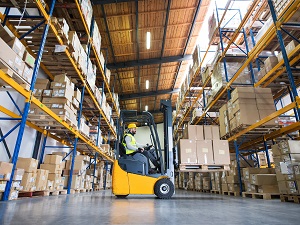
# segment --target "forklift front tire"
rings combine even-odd
[[[155,183],[154,190],[154,192],[157,197],[161,199],[170,199],[174,193],[174,184],[169,180],[171,179],[164,178],[159,180]]]

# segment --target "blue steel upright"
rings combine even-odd
[[[236,140],[235,139],[234,144],[236,156],[237,165],[238,175],[239,181],[240,191],[240,195],[242,194],[243,188],[241,175],[240,160],[239,154],[240,156],[238,144]]]
[[[21,145],[25,127],[27,119],[31,101],[31,99],[27,99],[25,104],[21,122],[16,142],[12,159],[12,162],[13,166],[11,175],[10,179],[7,183],[3,197],[4,201],[8,200],[10,192],[15,169],[16,169],[16,165],[18,158]],[[35,64],[33,72],[33,76],[31,82],[30,89],[31,95],[32,97],[34,89],[35,83],[37,78],[40,65],[47,36],[49,29],[49,24],[46,24],[44,30],[42,37],[41,43],[35,62]],[[51,17],[52,16],[56,0],[52,0],[49,12],[49,16]]]
[[[287,73],[291,88],[292,96],[294,100],[295,101],[298,96],[297,87],[294,80],[292,72],[287,54],[284,43],[282,35],[280,30],[277,26],[277,21],[278,21],[276,13],[273,5],[272,0],[268,0],[268,2],[270,10],[274,24],[275,25],[277,38],[280,45],[280,47],[286,68]],[[299,121],[299,117],[300,113],[299,109],[295,110],[297,111],[295,116],[296,116],[297,121]]]

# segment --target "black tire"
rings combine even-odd
[[[170,199],[174,193],[174,184],[169,180],[171,179],[164,178],[159,180],[155,183],[154,190],[154,192],[157,197],[161,199]]]
[[[116,195],[117,198],[122,199],[126,198],[128,195]]]

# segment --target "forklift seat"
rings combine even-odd
[[[119,166],[124,170],[127,172],[137,174],[143,175],[147,175],[148,173],[148,167],[149,169],[148,161],[147,157],[140,153],[137,153],[133,155],[126,155],[126,154],[119,158]]]

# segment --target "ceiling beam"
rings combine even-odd
[[[130,61],[114,63],[107,64],[107,68],[112,69],[117,69],[133,67],[150,65],[157,64],[165,63],[178,62],[190,60],[192,59],[192,55],[186,55],[184,56],[174,56],[159,58],[145,59],[137,61],[136,60],[132,61]]]
[[[116,3],[129,2],[136,1],[134,0],[92,0],[93,4],[96,5],[112,4]]]
[[[144,92],[132,94],[120,95],[120,100],[130,100],[138,98],[149,97],[153,96],[169,94],[177,93],[181,90],[179,89],[175,89],[173,90],[170,89],[166,90],[156,91]]]
[[[192,36],[192,32],[193,33],[196,21],[197,18],[199,13],[202,0],[198,0],[198,4],[196,10],[193,20],[192,25],[190,29],[188,37],[186,43],[183,53],[183,56],[185,56],[186,52]],[[180,62],[177,72],[175,76],[174,82],[172,86],[172,88],[173,90],[176,84],[177,80],[180,70],[182,63],[183,62]]]

